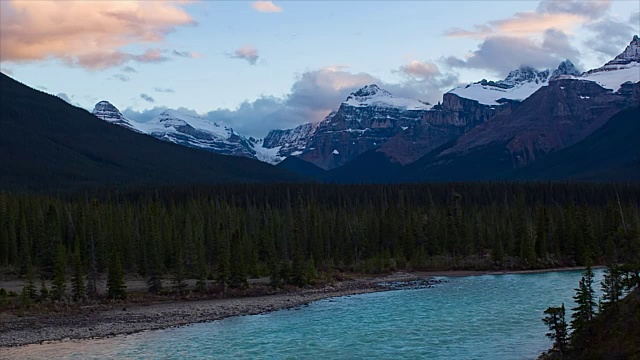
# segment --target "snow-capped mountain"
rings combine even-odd
[[[452,147],[443,151],[438,157],[442,159],[451,159],[456,156],[465,156],[479,152],[491,147],[504,146],[504,167],[524,167],[548,154],[571,146],[582,140],[600,128],[621,110],[640,102],[640,71],[639,40],[636,35],[629,45],[621,54],[601,67],[581,74],[576,74],[570,66],[562,66],[565,73],[551,80],[511,110],[500,112],[487,121],[460,136]]]
[[[350,94],[341,104],[339,108],[326,116],[324,120],[317,124],[307,123],[290,130],[273,130],[265,138],[263,146],[273,149],[278,148],[278,155],[282,158],[289,156],[297,156],[324,169],[330,169],[341,166],[367,151],[379,147],[396,134],[403,131],[420,122],[427,111],[433,107],[428,103],[413,99],[397,97],[374,84],[370,84]]]
[[[428,110],[433,106],[427,103],[418,100],[394,97],[390,92],[380,88],[375,84],[371,85],[368,85],[349,95],[344,103],[342,104],[355,107],[369,107],[392,108],[396,108],[406,110]]]
[[[559,78],[563,76],[572,75],[576,76],[580,74],[571,61],[565,60],[552,72],[548,69],[539,71],[529,66],[522,66],[518,69],[511,71],[504,80],[494,81],[483,80],[478,82],[465,85],[454,88],[449,93],[457,95],[460,97],[477,101],[481,104],[493,106],[499,106],[510,100],[521,101],[525,99],[542,87],[548,85],[549,81]]]
[[[261,142],[262,143],[256,145],[276,153],[276,160],[277,162],[291,155],[296,156],[302,154],[306,148],[317,128],[319,123],[307,123],[297,126],[296,128],[283,130],[271,130],[268,134]]]
[[[92,113],[100,119],[125,127],[131,130],[147,134],[162,140],[190,147],[202,149],[222,154],[248,157],[272,163],[276,162],[276,157],[273,151],[261,147],[261,140],[249,139],[237,133],[233,129],[222,124],[199,117],[189,115],[173,110],[166,110],[148,122],[136,122],[125,118],[118,109],[107,101],[97,103]]]
[[[107,101],[99,101],[95,106],[92,112],[92,114],[105,121],[122,126],[131,130],[138,131],[131,123],[128,119],[125,118],[122,114],[117,108]]]
[[[621,87],[626,82],[636,83],[640,81],[640,39],[636,34],[630,43],[623,52],[601,67],[590,70],[576,78],[589,81],[594,81],[604,88],[612,90],[616,93]]]
[[[396,134],[406,130],[420,122],[427,111],[434,106],[422,101],[394,96],[388,91],[374,84],[370,84],[352,93],[341,103],[339,108],[329,114],[319,123],[309,123],[301,125],[293,129],[283,130],[273,130],[264,139],[263,146],[271,150],[276,149],[280,160],[290,156],[297,156],[324,169],[330,169],[343,165],[366,151],[379,147]]]

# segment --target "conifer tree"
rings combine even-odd
[[[33,267],[30,261],[27,265],[26,283],[25,283],[24,287],[26,290],[28,295],[31,300],[37,299],[37,292],[35,282],[35,276]]]
[[[50,294],[45,282],[44,278],[41,278],[41,284],[39,298],[40,302],[46,302],[49,298]]]
[[[573,308],[574,313],[572,315],[571,328],[576,332],[582,332],[589,322],[591,322],[595,314],[595,309],[597,305],[595,301],[595,293],[593,287],[594,274],[590,266],[587,264],[583,277],[580,279],[579,286],[576,290],[576,295],[573,297],[577,303],[577,307]]]
[[[219,250],[217,254],[217,282],[225,288],[229,284],[230,276],[230,270],[231,266],[230,257],[229,241],[226,237],[219,240]]]
[[[173,279],[173,287],[177,292],[180,297],[187,285],[185,282],[185,277],[184,264],[183,251],[180,247],[176,255],[176,261]]]
[[[66,273],[66,264],[63,245],[60,242],[57,247],[54,265],[54,278],[52,284],[52,289],[51,296],[53,300],[58,301],[63,299],[66,295],[67,282]]]
[[[75,248],[72,257],[73,265],[72,288],[72,292],[74,301],[84,301],[86,298],[86,289],[84,279],[84,268],[81,260],[80,253],[79,243],[76,239]]]
[[[562,355],[566,352],[568,340],[567,337],[567,325],[565,319],[565,308],[563,303],[561,307],[549,307],[544,312],[545,316],[542,321],[548,326],[549,332],[545,335],[554,341],[552,351]]]
[[[120,300],[126,299],[126,285],[124,279],[124,272],[118,252],[114,251],[110,259],[108,270],[107,289],[107,296],[109,299]]]
[[[617,308],[618,302],[622,295],[623,286],[622,281],[622,273],[620,269],[617,265],[613,264],[614,265],[608,265],[605,269],[605,274],[601,284],[603,294],[601,303],[604,310],[610,307],[614,307]]]

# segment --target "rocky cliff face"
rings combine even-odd
[[[548,153],[573,145],[602,126],[611,117],[634,101],[633,95],[638,93],[639,84],[629,84],[625,93],[613,93],[594,82],[577,79],[560,79],[552,82],[548,86],[539,90],[521,104],[498,114],[494,117],[461,136],[453,147],[444,151],[440,156],[468,153],[481,148],[496,144],[502,144],[512,159],[512,167],[517,168],[525,166]]]
[[[353,93],[342,103],[337,111],[329,115],[317,127],[300,158],[324,169],[331,169],[344,165],[365,152],[379,147],[385,143],[394,136],[418,124],[432,106],[426,103],[415,100],[395,97],[387,91],[373,84],[365,87]]]
[[[443,95],[443,103],[426,112],[420,122],[389,139],[378,151],[385,153],[389,158],[404,165],[414,162],[429,152],[457,138],[466,132],[502,111],[510,107],[510,103],[506,102],[499,106],[484,105],[475,100],[466,99],[452,93],[448,93]]]
[[[307,147],[319,124],[309,123],[298,125],[295,129],[277,130],[273,130],[269,132],[260,145],[264,148],[274,152],[280,160],[293,155],[293,156],[300,155]]]

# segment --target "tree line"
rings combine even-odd
[[[553,342],[552,348],[547,352],[543,353],[541,358],[549,360],[583,358],[585,352],[603,350],[614,358],[621,358],[627,356],[619,354],[629,351],[633,346],[637,348],[640,338],[629,339],[633,345],[626,347],[619,341],[616,349],[593,349],[603,345],[589,342],[597,330],[610,335],[620,330],[615,328],[620,325],[614,320],[605,319],[605,323],[595,323],[602,318],[612,317],[615,319],[618,314],[621,300],[637,288],[640,284],[640,263],[629,264],[609,264],[605,269],[605,275],[600,284],[602,296],[598,297],[595,290],[594,274],[589,264],[580,280],[574,298],[576,305],[572,310],[571,321],[567,323],[564,303],[559,307],[549,307],[544,312],[543,322],[548,326],[549,330],[546,334]],[[592,354],[594,358],[599,358],[599,355]],[[635,335],[627,334],[625,336],[633,337]]]
[[[360,185],[296,184],[245,184],[116,190],[107,190],[90,194],[54,196],[0,192],[0,270],[26,280],[26,297],[38,298],[37,283],[43,279],[52,280],[51,291],[45,289],[48,297],[81,299],[98,296],[97,280],[104,275],[108,280],[108,298],[126,297],[125,274],[135,274],[147,278],[149,291],[161,292],[164,279],[172,279],[178,292],[186,287],[186,279],[197,279],[195,290],[204,290],[208,280],[227,288],[247,287],[247,278],[269,276],[273,287],[288,285],[304,286],[320,275],[340,271],[378,273],[397,269],[418,270],[441,269],[528,269],[591,264],[638,262],[640,255],[640,184],[539,183],[440,183],[434,184]]]

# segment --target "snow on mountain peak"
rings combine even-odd
[[[513,87],[527,82],[547,82],[549,75],[549,70],[539,71],[534,68],[530,66],[523,65],[519,68],[510,72],[507,77],[503,80],[497,82],[497,83],[505,86],[509,86]]]
[[[557,69],[553,71],[551,78],[552,79],[556,79],[563,76],[579,76],[582,74],[581,73],[570,60],[567,59],[560,63],[560,64]]]
[[[113,105],[109,102],[104,100],[97,103],[94,107],[92,114],[101,118],[106,121],[112,122],[115,120],[123,120],[125,119],[121,112]]]
[[[94,107],[92,114],[97,117],[107,122],[122,126],[131,130],[137,131],[131,122],[123,116],[121,112],[113,105],[109,102],[104,100],[97,103]]]
[[[542,87],[547,85],[550,78],[550,70],[539,71],[532,67],[524,65],[510,72],[504,80],[494,81],[483,80],[479,82],[463,85],[453,89],[448,92],[463,98],[475,100],[484,105],[497,106],[501,105],[500,99],[506,99],[520,101],[525,99]]]
[[[382,107],[401,108],[405,110],[429,110],[432,106],[429,104],[418,100],[394,97],[391,93],[386,90],[379,87],[375,84],[367,85],[355,92],[351,93],[343,104],[354,107]]]
[[[624,65],[628,64],[632,62],[640,62],[640,38],[635,34],[632,40],[622,53],[617,56],[612,60],[605,64],[605,67],[609,65]]]

